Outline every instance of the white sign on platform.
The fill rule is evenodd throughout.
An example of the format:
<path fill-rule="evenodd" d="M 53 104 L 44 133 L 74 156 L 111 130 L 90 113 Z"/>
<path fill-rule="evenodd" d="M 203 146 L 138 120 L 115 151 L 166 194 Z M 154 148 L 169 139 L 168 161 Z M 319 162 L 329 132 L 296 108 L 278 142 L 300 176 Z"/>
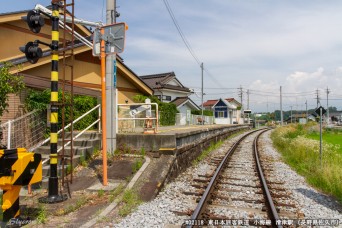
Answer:
<path fill-rule="evenodd" d="M 138 107 L 134 109 L 132 109 L 129 113 L 132 118 L 133 117 L 137 114 L 150 108 L 150 105 L 142 105 Z"/>

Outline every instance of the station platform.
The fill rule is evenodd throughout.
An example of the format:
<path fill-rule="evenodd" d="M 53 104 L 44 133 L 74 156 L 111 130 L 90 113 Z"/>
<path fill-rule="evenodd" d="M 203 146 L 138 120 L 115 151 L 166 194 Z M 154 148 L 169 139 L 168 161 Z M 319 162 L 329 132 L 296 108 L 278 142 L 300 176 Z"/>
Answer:
<path fill-rule="evenodd" d="M 250 127 L 250 125 L 236 125 L 196 125 L 174 126 L 165 126 L 159 127 L 156 133 L 150 133 L 146 134 L 142 133 L 121 133 L 117 134 L 117 147 L 129 147 L 134 150 L 141 150 L 143 147 L 145 151 L 153 152 L 157 152 L 168 148 L 174 150 L 179 149 L 187 145 L 203 139 L 210 139 L 210 138 L 228 134 L 229 132 L 233 132 L 238 131 L 242 129 L 246 129 Z"/>

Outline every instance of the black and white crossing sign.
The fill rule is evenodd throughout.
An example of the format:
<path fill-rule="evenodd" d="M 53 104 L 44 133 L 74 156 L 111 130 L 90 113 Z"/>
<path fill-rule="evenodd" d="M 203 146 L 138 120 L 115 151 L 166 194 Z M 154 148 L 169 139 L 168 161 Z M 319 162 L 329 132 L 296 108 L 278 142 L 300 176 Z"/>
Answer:
<path fill-rule="evenodd" d="M 325 108 L 321 106 L 319 107 L 315 110 L 315 112 L 318 116 L 323 115 L 326 113 L 326 109 L 323 109 Z"/>

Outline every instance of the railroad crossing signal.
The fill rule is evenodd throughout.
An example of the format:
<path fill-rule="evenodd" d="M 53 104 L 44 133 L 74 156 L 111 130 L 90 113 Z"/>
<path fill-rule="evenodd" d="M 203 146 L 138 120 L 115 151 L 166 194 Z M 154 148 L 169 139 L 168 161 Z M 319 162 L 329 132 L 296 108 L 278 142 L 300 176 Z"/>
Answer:
<path fill-rule="evenodd" d="M 323 109 L 325 108 L 321 106 L 319 107 L 315 110 L 315 113 L 319 116 L 324 115 L 326 113 L 326 109 Z"/>
<path fill-rule="evenodd" d="M 37 183 L 42 180 L 42 169 L 41 154 L 37 154 L 28 152 L 23 148 L 0 150 L 0 187 L 3 191 L 2 200 L 3 221 L 7 222 L 11 219 L 19 216 L 20 212 L 19 207 L 19 193 L 22 186 Z"/>
<path fill-rule="evenodd" d="M 31 31 L 35 33 L 39 33 L 41 29 L 41 27 L 43 27 L 45 23 L 44 19 L 40 13 L 39 11 L 34 10 L 30 10 L 27 14 L 27 16 L 23 16 L 22 19 L 26 21 Z"/>
<path fill-rule="evenodd" d="M 24 53 L 28 61 L 32 64 L 34 64 L 38 62 L 39 58 L 41 58 L 43 54 L 42 50 L 39 46 L 39 44 L 43 44 L 50 47 L 51 49 L 51 45 L 45 43 L 38 40 L 37 40 L 33 42 L 28 42 L 25 46 L 21 46 L 19 49 Z M 34 10 L 30 10 L 27 14 L 27 16 L 23 16 L 22 19 L 27 22 L 28 25 L 31 31 L 35 33 L 39 33 L 42 27 L 44 26 L 45 22 L 43 17 L 40 13 L 40 11 Z"/>
<path fill-rule="evenodd" d="M 58 177 L 57 173 L 58 155 L 57 151 L 58 133 L 58 84 L 58 65 L 59 57 L 58 53 L 59 41 L 59 7 L 60 9 L 59 1 L 52 1 L 52 13 L 50 17 L 51 21 L 51 42 L 50 44 L 37 40 L 33 42 L 29 42 L 24 46 L 19 48 L 25 55 L 29 62 L 33 64 L 36 63 L 43 54 L 41 48 L 37 45 L 42 44 L 51 48 L 51 97 L 50 101 L 51 105 L 50 130 L 50 172 L 48 192 L 48 196 L 40 198 L 39 201 L 45 203 L 55 203 L 63 201 L 67 199 L 66 195 L 59 195 L 58 190 Z M 26 17 L 21 18 L 26 21 L 31 31 L 35 33 L 40 32 L 41 28 L 45 23 L 40 11 L 38 10 L 30 10 Z"/>
<path fill-rule="evenodd" d="M 41 58 L 43 54 L 42 49 L 38 46 L 38 42 L 29 42 L 24 46 L 22 46 L 18 49 L 24 53 L 27 59 L 31 64 L 35 64 L 39 59 L 40 58 Z"/>

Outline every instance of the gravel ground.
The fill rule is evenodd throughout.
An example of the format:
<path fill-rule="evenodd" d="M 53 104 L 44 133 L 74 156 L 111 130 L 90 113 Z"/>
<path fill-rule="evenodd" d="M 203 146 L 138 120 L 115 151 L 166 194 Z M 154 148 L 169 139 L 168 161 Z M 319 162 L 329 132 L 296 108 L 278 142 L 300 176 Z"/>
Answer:
<path fill-rule="evenodd" d="M 194 209 L 196 204 L 193 197 L 185 195 L 182 192 L 191 190 L 190 184 L 193 178 L 212 172 L 212 166 L 206 161 L 204 161 L 196 167 L 190 167 L 180 176 L 174 181 L 165 186 L 163 190 L 155 199 L 150 202 L 140 205 L 135 212 L 125 218 L 119 224 L 108 223 L 106 227 L 164 227 L 168 225 L 182 225 L 189 216 L 181 216 L 177 215 L 172 211 L 185 211 Z M 273 158 L 276 167 L 275 174 L 280 175 L 282 180 L 290 191 L 294 199 L 300 207 L 306 219 L 313 219 L 312 222 L 321 219 L 332 219 L 339 220 L 340 225 L 337 227 L 342 227 L 342 214 L 341 206 L 336 200 L 317 191 L 306 184 L 304 178 L 298 175 L 285 164 L 281 162 L 281 157 L 278 153 L 272 146 L 269 136 L 270 130 L 261 137 L 264 153 Z M 212 155 L 219 154 L 228 149 L 236 139 L 232 139 L 227 141 L 218 149 L 212 153 Z"/>

